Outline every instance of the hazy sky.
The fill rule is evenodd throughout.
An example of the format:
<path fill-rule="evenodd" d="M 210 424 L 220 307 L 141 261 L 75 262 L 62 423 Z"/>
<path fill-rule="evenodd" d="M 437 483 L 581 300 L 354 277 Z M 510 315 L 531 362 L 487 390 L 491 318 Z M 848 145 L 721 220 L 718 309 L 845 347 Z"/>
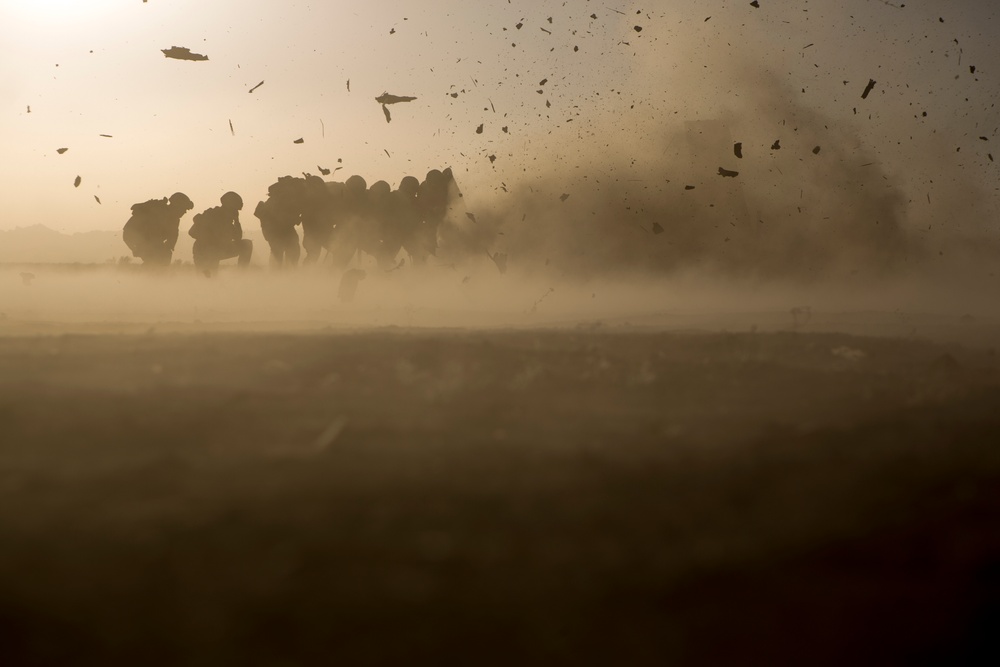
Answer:
<path fill-rule="evenodd" d="M 278 176 L 341 166 L 337 179 L 359 172 L 371 183 L 383 178 L 395 186 L 403 175 L 451 165 L 470 198 L 499 196 L 536 178 L 569 179 L 594 171 L 611 154 L 617 169 L 635 169 L 628 177 L 683 181 L 651 157 L 651 135 L 683 127 L 683 121 L 726 118 L 749 152 L 770 142 L 784 108 L 815 111 L 813 122 L 849 134 L 907 189 L 913 205 L 920 199 L 983 197 L 987 217 L 976 224 L 993 231 L 1000 166 L 1000 132 L 999 4 L 988 0 L 882 2 L 878 0 L 759 0 L 759 9 L 746 0 L 660 0 L 636 3 L 605 0 L 367 0 L 148 0 L 0 0 L 0 194 L 5 208 L 0 230 L 40 223 L 62 230 L 121 229 L 132 203 L 182 190 L 203 210 L 230 188 L 241 193 L 251 209 Z M 373 98 L 384 92 L 418 98 L 392 107 L 390 124 Z M 160 50 L 183 46 L 210 59 L 198 62 L 169 59 Z M 878 82 L 867 100 L 860 99 L 869 77 Z"/>

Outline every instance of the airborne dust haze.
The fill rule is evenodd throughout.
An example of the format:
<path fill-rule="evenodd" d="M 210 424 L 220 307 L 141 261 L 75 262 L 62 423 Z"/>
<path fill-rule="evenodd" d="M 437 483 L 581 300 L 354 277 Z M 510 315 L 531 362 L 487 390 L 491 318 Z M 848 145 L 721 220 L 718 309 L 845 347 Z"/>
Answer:
<path fill-rule="evenodd" d="M 0 0 L 0 89 L 7 113 L 0 130 L 0 466 L 0 665 L 465 664 L 471 654 L 483 665 L 1000 664 L 971 658 L 980 648 L 995 656 L 1000 584 L 1000 363 L 998 179 L 1000 72 L 993 2 L 658 0 L 645 8 L 611 0 L 404 1 Z M 331 182 L 363 175 L 377 205 L 366 209 L 362 192 L 305 179 L 268 222 L 341 223 L 328 247 L 398 248 L 347 217 L 306 220 L 314 211 L 403 211 L 396 233 L 413 242 L 393 258 L 356 253 L 274 270 L 255 209 L 278 177 L 318 172 Z M 172 259 L 152 268 L 129 255 L 121 233 L 133 204 L 181 191 L 191 200 Z M 226 191 L 241 195 L 243 239 L 222 238 L 219 255 L 254 242 L 249 266 L 227 259 L 212 279 L 196 271 L 189 228 Z M 456 178 L 435 254 L 420 262 L 442 192 L 428 187 L 424 218 L 372 185 L 449 168 Z M 415 98 L 383 108 L 380 96 Z"/>
<path fill-rule="evenodd" d="M 950 80 L 958 70 L 951 53 L 920 70 L 911 63 L 884 61 L 873 67 L 830 43 L 802 45 L 793 32 L 769 41 L 749 39 L 759 27 L 725 16 L 695 20 L 692 9 L 601 16 L 600 29 L 620 28 L 620 39 L 589 78 L 562 60 L 538 86 L 538 120 L 524 121 L 530 110 L 487 116 L 484 144 L 465 149 L 473 124 L 455 130 L 450 144 L 427 146 L 452 165 L 464 197 L 454 199 L 447 223 L 439 232 L 439 252 L 424 271 L 405 266 L 387 274 L 359 254 L 352 263 L 368 272 L 351 304 L 337 299 L 339 274 L 318 269 L 297 276 L 227 271 L 214 283 L 196 278 L 186 266 L 166 276 L 144 275 L 133 266 L 57 272 L 19 267 L 5 280 L 4 311 L 9 321 L 214 322 L 381 325 L 523 325 L 612 320 L 660 322 L 666 313 L 768 310 L 787 316 L 790 308 L 992 314 L 988 295 L 996 286 L 995 194 L 987 185 L 993 163 L 979 153 L 970 159 L 952 148 L 997 118 L 991 105 L 975 120 L 948 112 L 932 88 L 940 81 L 962 96 L 986 84 Z M 263 192 L 244 192 L 243 227 L 256 242 L 254 264 L 262 270 L 268 254 L 251 211 Z M 181 240 L 175 258 L 190 260 L 190 215 L 181 220 Z M 470 120 L 449 107 L 448 123 L 459 126 Z M 868 76 L 880 79 L 872 95 L 861 99 Z M 529 41 L 519 24 L 511 39 Z M 933 41 L 953 46 L 943 30 Z M 399 111 L 394 124 L 407 123 L 407 112 Z M 539 16 L 521 20 L 552 27 Z M 922 99 L 909 88 L 930 87 Z M 39 274 L 32 280 L 17 277 L 26 271 Z M 348 169 L 326 178 L 347 179 Z M 510 68 L 521 64 L 514 49 Z M 364 173 L 370 185 L 380 175 Z"/>

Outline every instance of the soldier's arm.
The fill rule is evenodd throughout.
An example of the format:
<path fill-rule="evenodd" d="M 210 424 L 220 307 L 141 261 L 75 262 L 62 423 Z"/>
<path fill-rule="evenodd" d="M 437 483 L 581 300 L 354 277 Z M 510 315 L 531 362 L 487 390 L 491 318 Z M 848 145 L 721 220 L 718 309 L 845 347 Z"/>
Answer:
<path fill-rule="evenodd" d="M 172 251 L 174 250 L 179 234 L 179 219 L 175 224 L 169 227 L 165 239 L 165 245 Z"/>
<path fill-rule="evenodd" d="M 238 214 L 234 216 L 233 227 L 233 240 L 238 241 L 242 240 L 243 236 L 242 226 L 239 219 Z"/>

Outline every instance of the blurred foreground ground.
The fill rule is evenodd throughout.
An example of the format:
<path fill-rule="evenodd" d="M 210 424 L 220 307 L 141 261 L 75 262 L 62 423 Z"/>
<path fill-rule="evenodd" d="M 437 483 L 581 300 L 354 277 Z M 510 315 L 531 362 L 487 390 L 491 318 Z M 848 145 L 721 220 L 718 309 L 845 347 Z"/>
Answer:
<path fill-rule="evenodd" d="M 850 335 L 839 331 L 779 330 L 777 314 L 757 314 L 735 333 L 711 327 L 615 324 L 487 329 L 398 327 L 237 331 L 208 323 L 73 323 L 33 320 L 9 304 L 0 339 L 0 665 L 291 665 L 324 664 L 920 665 L 997 664 L 1000 595 L 1000 367 L 982 319 L 910 317 L 905 326 L 948 334 L 937 338 Z M 840 316 L 841 330 L 895 327 L 900 314 Z"/>

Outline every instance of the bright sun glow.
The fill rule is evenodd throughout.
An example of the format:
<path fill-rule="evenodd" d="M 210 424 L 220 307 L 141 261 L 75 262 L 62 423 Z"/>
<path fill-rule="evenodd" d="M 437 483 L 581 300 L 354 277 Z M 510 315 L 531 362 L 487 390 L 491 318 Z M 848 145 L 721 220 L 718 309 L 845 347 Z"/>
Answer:
<path fill-rule="evenodd" d="M 23 18 L 38 22 L 64 23 L 71 20 L 75 21 L 105 17 L 111 9 L 124 9 L 129 4 L 129 0 L 15 0 L 7 5 L 16 14 Z M 141 0 L 132 0 L 138 2 Z"/>

